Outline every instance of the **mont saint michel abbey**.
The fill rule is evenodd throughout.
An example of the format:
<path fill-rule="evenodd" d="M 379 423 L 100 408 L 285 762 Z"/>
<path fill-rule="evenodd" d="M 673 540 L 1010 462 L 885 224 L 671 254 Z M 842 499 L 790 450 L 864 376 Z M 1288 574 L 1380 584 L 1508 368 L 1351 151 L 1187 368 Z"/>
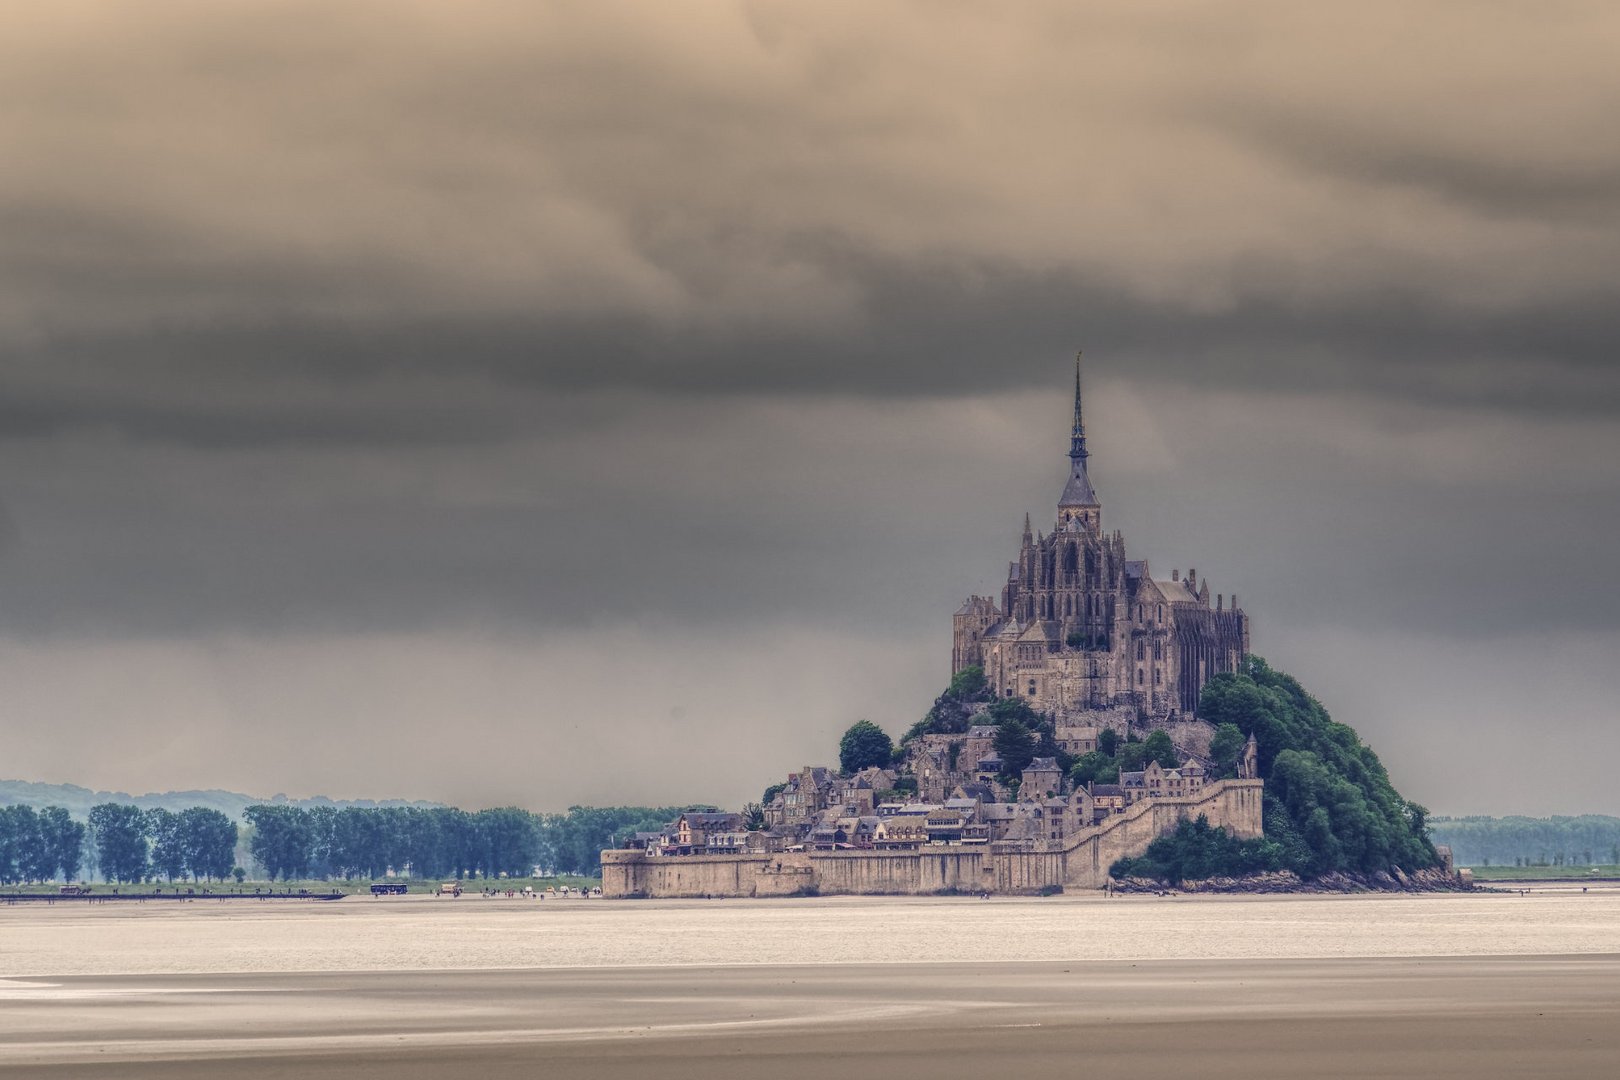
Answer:
<path fill-rule="evenodd" d="M 1024 696 L 1034 709 L 1071 722 L 1089 714 L 1106 725 L 1109 713 L 1169 723 L 1194 719 L 1200 690 L 1212 675 L 1236 670 L 1250 645 L 1248 619 L 1233 595 L 1229 604 L 1192 570 L 1155 579 L 1146 561 L 1128 559 L 1122 534 L 1103 532 L 1099 501 L 1088 474 L 1088 452 L 1083 421 L 1079 361 L 1077 357 L 1069 474 L 1051 533 L 1033 532 L 1026 514 L 1020 548 L 999 599 L 973 595 L 956 612 L 953 622 L 953 674 L 973 665 L 982 668 L 990 686 L 1005 697 Z"/>

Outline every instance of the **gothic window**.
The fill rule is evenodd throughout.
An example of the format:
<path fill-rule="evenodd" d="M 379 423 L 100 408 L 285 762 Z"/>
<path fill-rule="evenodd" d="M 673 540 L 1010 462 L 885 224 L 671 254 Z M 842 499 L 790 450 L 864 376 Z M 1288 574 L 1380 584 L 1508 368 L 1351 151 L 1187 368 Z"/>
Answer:
<path fill-rule="evenodd" d="M 1078 550 L 1075 543 L 1071 542 L 1065 546 L 1063 561 L 1063 570 L 1070 575 L 1075 574 L 1078 568 Z"/>
<path fill-rule="evenodd" d="M 1136 658 L 1139 662 L 1144 659 L 1144 644 L 1140 639 L 1137 643 L 1136 652 Z"/>
<path fill-rule="evenodd" d="M 1158 668 L 1155 668 L 1155 685 L 1158 685 L 1162 683 L 1162 670 Z"/>
<path fill-rule="evenodd" d="M 1163 618 L 1163 605 L 1161 604 L 1157 605 L 1156 620 L 1162 622 Z"/>
<path fill-rule="evenodd" d="M 1154 656 L 1156 661 L 1163 661 L 1163 642 L 1155 641 Z"/>
<path fill-rule="evenodd" d="M 1145 675 L 1143 670 L 1139 668 L 1137 672 L 1137 682 L 1139 686 L 1145 684 Z"/>

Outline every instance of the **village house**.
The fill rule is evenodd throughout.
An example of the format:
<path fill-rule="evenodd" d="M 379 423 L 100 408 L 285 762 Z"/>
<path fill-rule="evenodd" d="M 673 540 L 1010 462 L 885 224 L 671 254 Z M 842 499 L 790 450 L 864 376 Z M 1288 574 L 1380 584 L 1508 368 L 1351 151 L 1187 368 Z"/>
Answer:
<path fill-rule="evenodd" d="M 1019 797 L 1021 801 L 1039 801 L 1057 794 L 1062 791 L 1064 777 L 1054 757 L 1036 757 L 1022 771 L 1019 789 Z"/>
<path fill-rule="evenodd" d="M 688 811 L 677 818 L 674 842 L 675 851 L 680 854 L 697 854 L 708 853 L 712 837 L 743 832 L 743 818 L 737 813 Z M 726 844 L 729 850 L 729 840 Z"/>

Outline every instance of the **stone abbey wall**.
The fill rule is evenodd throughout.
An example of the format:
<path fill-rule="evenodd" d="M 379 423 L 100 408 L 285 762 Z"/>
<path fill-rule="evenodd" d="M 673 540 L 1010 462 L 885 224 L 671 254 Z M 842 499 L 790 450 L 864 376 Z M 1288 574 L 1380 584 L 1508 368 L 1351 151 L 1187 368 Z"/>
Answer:
<path fill-rule="evenodd" d="M 1103 887 L 1109 868 L 1117 859 L 1141 854 L 1153 839 L 1200 815 L 1244 838 L 1262 835 L 1262 781 L 1224 779 L 1183 798 L 1146 798 L 1105 822 L 1060 841 L 1017 847 L 1009 844 L 931 845 L 915 850 L 807 852 L 700 856 L 648 856 L 632 849 L 602 852 L 604 897 L 760 897 L 817 894 L 928 894 L 949 891 L 1008 893 L 1033 893 L 1052 886 L 1083 890 Z"/>

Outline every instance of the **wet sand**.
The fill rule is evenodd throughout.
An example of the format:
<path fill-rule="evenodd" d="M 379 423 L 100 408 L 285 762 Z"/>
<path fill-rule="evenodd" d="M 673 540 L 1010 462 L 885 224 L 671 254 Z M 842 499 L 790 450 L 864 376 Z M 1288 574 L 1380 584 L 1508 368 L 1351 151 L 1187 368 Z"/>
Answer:
<path fill-rule="evenodd" d="M 0 979 L 0 1076 L 158 1078 L 436 1078 L 495 1074 L 607 1078 L 818 1078 L 867 1075 L 889 1079 L 1008 1076 L 1128 1075 L 1134 1077 L 1600 1077 L 1620 1074 L 1620 955 L 1555 957 L 1083 961 L 1041 963 L 622 968 L 432 972 L 105 975 Z"/>

